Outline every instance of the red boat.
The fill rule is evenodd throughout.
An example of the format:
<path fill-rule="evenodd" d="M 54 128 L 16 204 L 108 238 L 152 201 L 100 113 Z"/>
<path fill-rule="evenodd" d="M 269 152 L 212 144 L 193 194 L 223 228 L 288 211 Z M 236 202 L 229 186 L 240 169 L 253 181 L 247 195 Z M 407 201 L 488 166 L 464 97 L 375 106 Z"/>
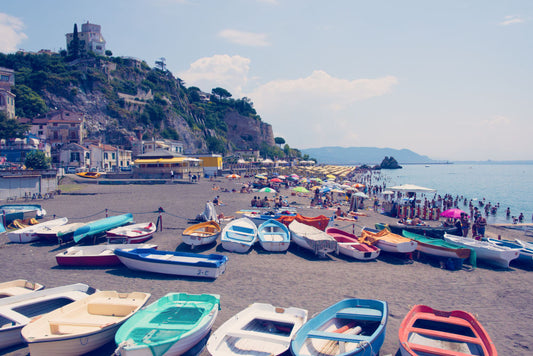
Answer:
<path fill-rule="evenodd" d="M 294 220 L 307 225 L 312 226 L 322 231 L 325 231 L 331 219 L 323 215 L 320 215 L 316 217 L 308 217 L 297 214 L 293 216 L 282 216 L 276 220 L 281 222 L 288 227 L 289 224 Z"/>
<path fill-rule="evenodd" d="M 353 234 L 347 232 L 337 228 L 329 227 L 326 229 L 326 233 L 331 236 L 337 241 L 338 245 L 338 252 L 344 255 L 360 260 L 369 260 L 376 259 L 379 255 L 381 250 L 375 246 L 362 243 L 359 243 L 358 238 Z"/>
<path fill-rule="evenodd" d="M 464 311 L 457 310 L 449 312 L 436 310 L 424 305 L 415 305 L 404 318 L 400 326 L 399 332 L 400 350 L 402 356 L 415 355 L 446 355 L 457 356 L 476 355 L 489 356 L 498 355 L 495 347 L 487 332 L 472 314 Z"/>

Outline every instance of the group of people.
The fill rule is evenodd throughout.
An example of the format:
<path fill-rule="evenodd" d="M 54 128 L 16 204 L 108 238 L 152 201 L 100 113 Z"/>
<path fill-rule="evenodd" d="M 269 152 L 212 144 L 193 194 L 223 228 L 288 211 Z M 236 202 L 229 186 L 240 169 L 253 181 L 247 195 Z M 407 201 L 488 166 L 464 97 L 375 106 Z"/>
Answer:
<path fill-rule="evenodd" d="M 472 237 L 476 239 L 480 239 L 484 237 L 487 224 L 486 219 L 478 210 L 476 214 L 473 218 L 472 229 Z M 470 228 L 470 220 L 469 216 L 465 213 L 461 213 L 461 217 L 456 220 L 454 225 L 462 231 L 462 236 L 467 238 Z"/>

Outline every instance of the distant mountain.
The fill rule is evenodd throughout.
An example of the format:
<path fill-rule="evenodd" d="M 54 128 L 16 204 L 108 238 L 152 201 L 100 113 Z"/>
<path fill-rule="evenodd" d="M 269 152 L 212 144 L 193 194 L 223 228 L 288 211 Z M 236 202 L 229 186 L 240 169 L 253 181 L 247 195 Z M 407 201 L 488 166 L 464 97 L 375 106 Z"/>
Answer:
<path fill-rule="evenodd" d="M 357 165 L 366 164 L 371 165 L 380 164 L 385 157 L 393 157 L 401 164 L 407 164 L 411 163 L 418 164 L 443 163 L 443 161 L 433 160 L 426 156 L 420 155 L 410 150 L 406 149 L 379 148 L 375 147 L 340 147 L 335 146 L 328 147 L 301 149 L 302 154 L 306 154 L 313 158 L 317 159 L 318 163 L 329 164 L 350 164 Z"/>

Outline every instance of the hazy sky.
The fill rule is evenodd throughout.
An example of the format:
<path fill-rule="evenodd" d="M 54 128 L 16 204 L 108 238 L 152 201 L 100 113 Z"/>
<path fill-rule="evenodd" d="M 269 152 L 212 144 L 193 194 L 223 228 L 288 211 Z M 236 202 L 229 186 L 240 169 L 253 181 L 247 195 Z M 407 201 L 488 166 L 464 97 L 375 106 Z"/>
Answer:
<path fill-rule="evenodd" d="M 65 34 L 87 21 L 101 25 L 107 48 L 116 56 L 130 56 L 144 60 L 152 67 L 160 57 L 166 58 L 167 68 L 189 86 L 196 86 L 207 92 L 216 87 L 224 87 L 236 98 L 249 97 L 262 120 L 273 125 L 274 136 L 282 136 L 291 147 L 300 148 L 339 146 L 407 148 L 434 159 L 465 160 L 500 160 L 533 159 L 533 0 L 448 0 L 444 1 L 420 0 L 341 0 L 337 1 L 291 0 L 100 0 L 84 1 L 62 0 L 0 0 L 0 52 L 10 53 L 20 49 L 35 51 L 42 49 L 60 50 L 66 48 Z"/>

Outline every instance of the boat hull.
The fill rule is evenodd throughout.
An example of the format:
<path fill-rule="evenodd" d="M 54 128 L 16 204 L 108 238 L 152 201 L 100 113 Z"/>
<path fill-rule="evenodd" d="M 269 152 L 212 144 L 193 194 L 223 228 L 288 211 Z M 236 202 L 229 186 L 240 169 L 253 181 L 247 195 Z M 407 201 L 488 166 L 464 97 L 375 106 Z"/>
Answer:
<path fill-rule="evenodd" d="M 507 240 L 500 240 L 489 238 L 487 241 L 497 246 L 512 248 L 516 248 L 519 249 L 519 256 L 516 261 L 529 264 L 533 263 L 533 248 L 528 248 L 524 243 L 520 244 L 517 240 L 513 241 Z"/>
<path fill-rule="evenodd" d="M 146 223 L 141 223 L 129 225 L 124 226 L 113 229 L 106 231 L 106 238 L 110 244 L 116 243 L 137 244 L 145 242 L 152 238 L 156 230 L 156 225 L 151 222 Z"/>
<path fill-rule="evenodd" d="M 116 353 L 122 356 L 153 356 L 153 349 L 157 349 L 163 355 L 180 355 L 188 351 L 202 340 L 210 331 L 218 314 L 220 299 L 219 295 L 187 295 L 188 298 L 181 297 L 184 293 L 171 293 L 145 308 L 123 325 L 116 334 L 115 341 L 118 346 Z M 202 314 L 197 320 L 195 316 L 180 321 L 179 313 L 191 309 L 191 315 L 196 315 L 192 311 L 202 310 Z M 147 330 L 141 339 L 136 342 L 134 334 L 137 328 Z M 150 323 L 153 319 L 158 319 L 158 323 Z M 166 337 L 162 338 L 157 333 L 161 332 Z M 151 340 L 152 334 L 155 340 Z"/>
<path fill-rule="evenodd" d="M 85 246 L 74 246 L 56 255 L 57 264 L 63 266 L 111 266 L 120 265 L 121 263 L 120 259 L 114 254 L 115 249 L 119 248 L 126 249 L 131 249 L 135 248 L 127 245 L 129 244 L 109 244 L 105 245 Z M 147 244 L 134 246 L 137 248 L 157 248 L 157 245 Z"/>
<path fill-rule="evenodd" d="M 364 228 L 359 242 L 366 243 L 370 245 L 374 245 L 384 251 L 392 253 L 410 253 L 416 250 L 417 246 L 417 242 L 399 235 L 393 233 L 388 230 L 384 229 L 380 231 Z"/>
<path fill-rule="evenodd" d="M 504 268 L 509 268 L 509 263 L 513 260 L 518 258 L 520 249 L 506 248 L 494 245 L 485 241 L 480 241 L 469 238 L 458 236 L 445 234 L 444 239 L 450 242 L 461 245 L 465 247 L 473 249 L 476 253 L 478 259 L 497 267 Z"/>
<path fill-rule="evenodd" d="M 248 218 L 239 218 L 241 219 L 234 220 L 227 224 L 222 231 L 221 238 L 222 247 L 227 251 L 241 253 L 247 253 L 257 240 L 257 235 L 258 233 L 256 225 Z"/>
<path fill-rule="evenodd" d="M 51 220 L 27 227 L 26 228 L 20 229 L 13 231 L 8 232 L 7 235 L 11 242 L 18 243 L 26 243 L 35 241 L 39 239 L 38 233 L 49 227 L 60 226 L 64 225 L 68 222 L 68 218 L 61 218 L 57 219 Z"/>
<path fill-rule="evenodd" d="M 290 243 L 290 233 L 286 226 L 278 221 L 271 219 L 262 223 L 258 228 L 258 238 L 261 246 L 264 249 L 271 252 L 282 252 L 286 251 L 289 247 Z"/>
<path fill-rule="evenodd" d="M 115 253 L 123 264 L 131 269 L 164 274 L 208 278 L 216 278 L 225 272 L 227 258 L 226 256 L 214 254 L 206 255 L 165 251 L 159 251 L 151 249 L 136 249 L 129 251 L 121 249 L 116 249 Z"/>
<path fill-rule="evenodd" d="M 207 343 L 207 349 L 211 355 L 276 355 L 283 354 L 290 346 L 291 340 L 296 333 L 307 320 L 307 310 L 292 307 L 288 308 L 275 307 L 269 304 L 259 303 L 254 303 L 228 320 L 211 335 Z"/>
<path fill-rule="evenodd" d="M 386 324 L 388 319 L 388 307 L 386 302 L 375 300 L 353 299 L 346 299 L 329 307 L 310 320 L 300 328 L 291 344 L 292 355 L 322 355 L 326 354 L 339 355 L 359 355 L 370 356 L 377 355 L 384 341 Z"/>
<path fill-rule="evenodd" d="M 339 229 L 330 227 L 326 229 L 326 233 L 333 237 L 337 241 L 338 245 L 338 253 L 339 253 L 351 258 L 364 261 L 376 259 L 380 253 L 380 249 L 374 246 L 359 243 L 355 235 L 349 233 Z"/>
<path fill-rule="evenodd" d="M 337 242 L 329 235 L 323 231 L 315 227 L 301 223 L 296 220 L 290 223 L 289 228 L 291 235 L 291 240 L 301 247 L 313 251 L 317 256 L 322 258 L 326 256 L 326 254 L 336 251 L 337 247 Z"/>
<path fill-rule="evenodd" d="M 408 313 L 401 323 L 399 331 L 400 350 L 402 355 L 406 356 L 429 355 L 471 354 L 476 355 L 492 356 L 498 354 L 489 336 L 481 325 L 472 314 L 464 311 L 454 311 L 448 312 L 436 310 L 424 305 L 415 305 Z"/>
<path fill-rule="evenodd" d="M 193 225 L 183 231 L 182 240 L 184 243 L 189 245 L 193 248 L 196 246 L 211 244 L 215 242 L 220 235 L 221 231 L 220 225 L 216 222 L 212 221 L 208 221 Z"/>

